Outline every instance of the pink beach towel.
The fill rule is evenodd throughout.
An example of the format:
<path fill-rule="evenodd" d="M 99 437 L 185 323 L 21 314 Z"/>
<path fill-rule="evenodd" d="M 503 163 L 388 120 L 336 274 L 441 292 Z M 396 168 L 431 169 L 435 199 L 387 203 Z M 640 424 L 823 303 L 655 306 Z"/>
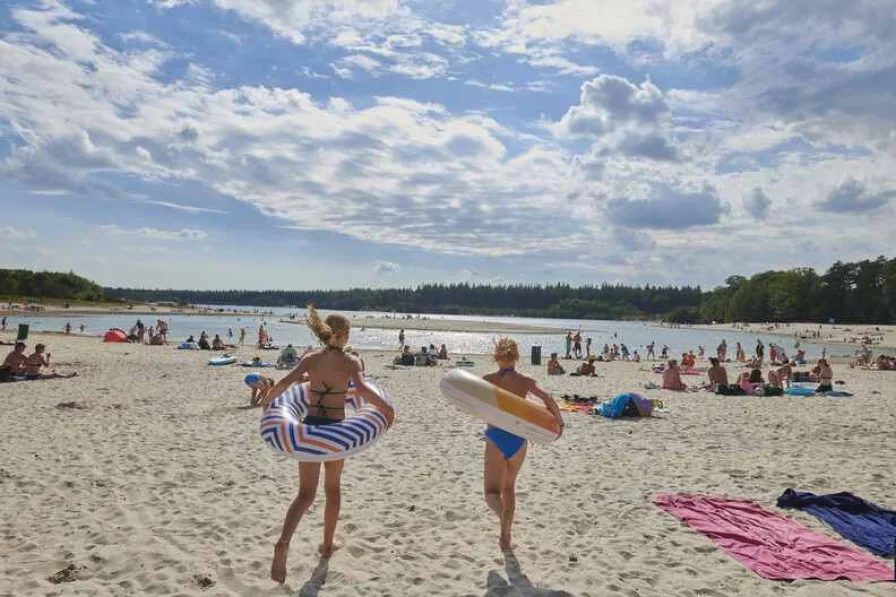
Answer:
<path fill-rule="evenodd" d="M 817 579 L 825 580 L 846 579 L 854 581 L 894 581 L 894 571 L 884 562 L 866 553 L 842 544 L 823 534 L 803 526 L 796 521 L 766 510 L 754 502 L 690 494 L 660 494 L 653 499 L 655 504 L 707 537 L 732 557 L 763 578 L 774 580 Z"/>

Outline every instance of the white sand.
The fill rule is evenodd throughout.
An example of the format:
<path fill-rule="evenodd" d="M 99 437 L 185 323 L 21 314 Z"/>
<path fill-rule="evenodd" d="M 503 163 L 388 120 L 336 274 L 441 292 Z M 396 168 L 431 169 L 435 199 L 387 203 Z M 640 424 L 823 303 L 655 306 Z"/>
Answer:
<path fill-rule="evenodd" d="M 696 329 L 704 329 L 718 331 L 751 331 L 791 338 L 798 337 L 809 343 L 853 346 L 857 349 L 860 348 L 865 337 L 870 338 L 872 348 L 876 352 L 893 353 L 896 348 L 896 326 L 890 325 L 834 324 L 800 323 L 774 324 L 718 324 L 698 325 L 690 326 Z"/>
<path fill-rule="evenodd" d="M 517 568 L 506 566 L 497 544 L 497 525 L 481 496 L 482 442 L 476 434 L 483 426 L 454 410 L 438 393 L 439 369 L 390 370 L 382 366 L 392 355 L 366 353 L 368 368 L 390 394 L 398 411 L 397 424 L 374 449 L 349 461 L 344 472 L 342 513 L 337 537 L 347 545 L 325 566 L 317 562 L 324 503 L 322 492 L 292 541 L 286 588 L 267 579 L 273 543 L 297 484 L 295 463 L 272 453 L 257 436 L 259 411 L 242 408 L 248 397 L 243 367 L 207 368 L 208 353 L 178 351 L 168 347 L 100 344 L 96 339 L 45 337 L 59 369 L 78 369 L 77 379 L 1 384 L 0 401 L 0 595 L 315 595 L 330 596 L 421 595 L 752 596 L 893 595 L 893 585 L 763 580 L 650 503 L 653 494 L 670 491 L 706 492 L 756 500 L 773 510 L 775 498 L 788 486 L 820 493 L 849 490 L 889 508 L 894 508 L 893 430 L 896 426 L 896 373 L 834 369 L 856 398 L 750 398 L 644 391 L 665 400 L 670 412 L 654 419 L 615 421 L 567 413 L 567 434 L 555 445 L 531 448 L 519 482 L 515 536 Z M 631 363 L 597 364 L 601 379 L 545 377 L 542 367 L 520 366 L 523 372 L 536 373 L 549 391 L 609 397 L 659 378 Z M 830 536 L 837 535 L 810 516 L 797 512 L 789 515 Z M 47 578 L 72 564 L 72 582 L 52 584 Z M 477 357 L 476 373 L 487 372 L 485 357 Z M 85 409 L 58 408 L 59 403 L 75 401 Z"/>

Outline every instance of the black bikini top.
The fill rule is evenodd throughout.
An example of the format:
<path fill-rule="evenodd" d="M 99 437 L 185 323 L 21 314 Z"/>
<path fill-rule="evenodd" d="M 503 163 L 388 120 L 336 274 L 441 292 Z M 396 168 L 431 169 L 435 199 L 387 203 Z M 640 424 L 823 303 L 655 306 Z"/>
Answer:
<path fill-rule="evenodd" d="M 338 410 L 342 412 L 342 407 L 331 407 L 321 404 L 324 398 L 329 395 L 346 395 L 348 387 L 341 391 L 336 391 L 326 384 L 322 383 L 322 389 L 317 390 L 311 389 L 310 392 L 318 397 L 317 404 L 308 406 L 311 408 L 317 408 L 319 413 L 325 413 L 330 410 Z M 324 350 L 334 350 L 343 353 L 343 349 L 336 346 L 326 345 Z"/>

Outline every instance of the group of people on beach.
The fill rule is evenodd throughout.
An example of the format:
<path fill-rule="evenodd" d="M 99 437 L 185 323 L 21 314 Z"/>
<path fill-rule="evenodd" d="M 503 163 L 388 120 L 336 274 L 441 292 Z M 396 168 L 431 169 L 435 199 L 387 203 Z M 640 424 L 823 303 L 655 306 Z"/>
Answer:
<path fill-rule="evenodd" d="M 17 341 L 13 349 L 6 357 L 0 369 L 0 382 L 16 381 L 22 379 L 27 381 L 44 379 L 67 378 L 76 376 L 78 372 L 62 373 L 54 371 L 46 371 L 50 366 L 51 353 L 46 352 L 46 345 L 40 343 L 35 345 L 34 350 L 31 355 L 26 355 L 27 344 L 22 341 Z"/>
<path fill-rule="evenodd" d="M 350 332 L 350 321 L 342 315 L 330 314 L 323 321 L 313 306 L 309 306 L 306 321 L 311 331 L 322 342 L 322 348 L 308 352 L 294 369 L 279 381 L 262 377 L 259 403 L 264 408 L 294 384 L 308 382 L 312 397 L 308 412 L 303 422 L 310 425 L 331 425 L 345 418 L 345 399 L 349 383 L 353 383 L 359 395 L 381 411 L 391 427 L 395 414 L 393 409 L 364 381 L 362 361 L 346 351 Z M 280 583 L 285 582 L 287 557 L 291 539 L 301 519 L 314 502 L 323 463 L 325 499 L 323 538 L 318 550 L 322 557 L 329 557 L 339 547 L 334 540 L 341 503 L 341 477 L 345 460 L 323 462 L 298 462 L 299 491 L 287 510 L 281 534 L 275 545 L 270 577 Z M 511 535 L 516 502 L 515 483 L 526 455 L 526 440 L 496 427 L 489 426 L 485 431 L 486 443 L 484 457 L 484 488 L 485 502 L 499 520 L 499 546 L 505 550 L 511 549 Z M 540 398 L 555 418 L 562 431 L 564 425 L 556 401 L 533 380 L 515 370 L 520 355 L 516 341 L 503 338 L 496 342 L 493 358 L 499 370 L 484 376 L 487 381 L 518 396 L 534 395 Z"/>
<path fill-rule="evenodd" d="M 400 348 L 400 352 L 393 360 L 393 365 L 412 366 L 434 366 L 438 365 L 439 361 L 444 361 L 449 359 L 448 350 L 446 344 L 442 344 L 437 348 L 432 342 L 428 346 L 421 346 L 419 351 L 413 352 L 408 344 L 405 343 L 406 339 L 405 329 L 401 329 L 398 335 L 398 339 Z"/>

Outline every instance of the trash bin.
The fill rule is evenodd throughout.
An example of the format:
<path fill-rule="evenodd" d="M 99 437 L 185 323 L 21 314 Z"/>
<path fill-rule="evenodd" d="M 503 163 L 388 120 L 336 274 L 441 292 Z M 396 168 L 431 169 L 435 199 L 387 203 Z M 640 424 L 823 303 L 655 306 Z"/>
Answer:
<path fill-rule="evenodd" d="M 16 341 L 23 341 L 28 338 L 29 330 L 29 324 L 18 324 L 18 328 Z"/>
<path fill-rule="evenodd" d="M 531 349 L 531 364 L 536 366 L 541 365 L 541 346 L 537 345 L 533 345 Z"/>

